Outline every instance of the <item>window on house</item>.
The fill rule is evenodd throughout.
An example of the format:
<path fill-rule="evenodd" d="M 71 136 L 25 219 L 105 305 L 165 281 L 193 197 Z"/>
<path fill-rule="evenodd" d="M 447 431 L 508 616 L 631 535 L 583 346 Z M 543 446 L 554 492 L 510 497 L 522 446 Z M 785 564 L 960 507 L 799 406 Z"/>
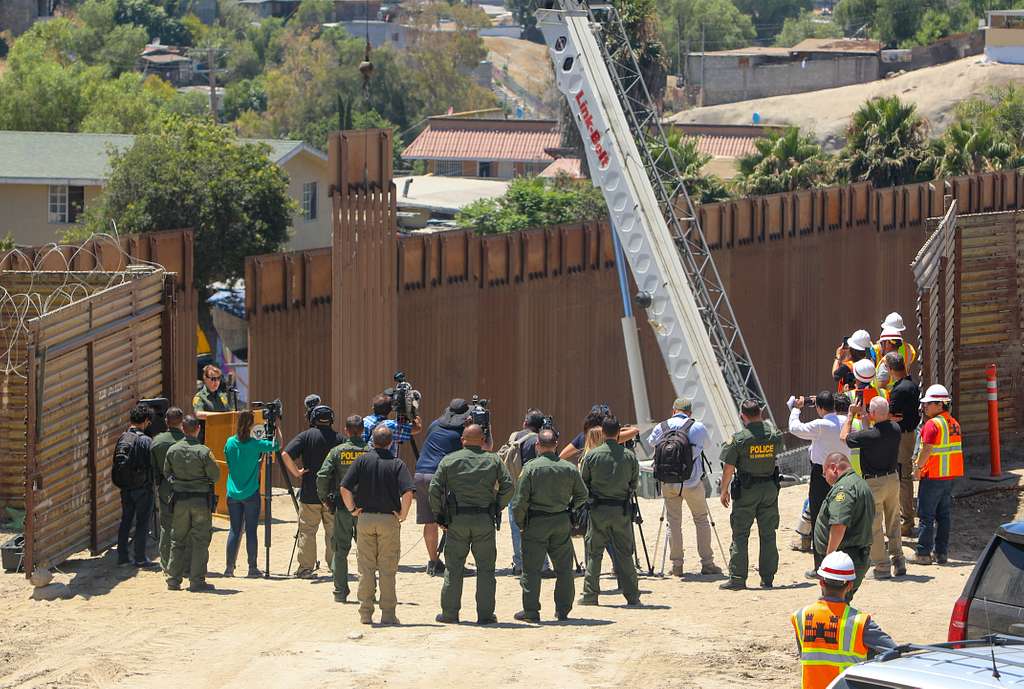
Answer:
<path fill-rule="evenodd" d="M 302 206 L 304 219 L 308 221 L 317 219 L 317 182 L 312 182 L 303 184 L 303 193 Z"/>
<path fill-rule="evenodd" d="M 462 161 L 437 161 L 435 164 L 436 175 L 441 176 L 448 176 L 457 177 L 462 175 Z"/>
<path fill-rule="evenodd" d="M 478 170 L 478 176 L 482 178 L 488 178 L 494 176 L 494 170 L 497 166 L 491 162 L 480 162 Z"/>
<path fill-rule="evenodd" d="M 62 224 L 77 223 L 84 209 L 84 186 L 52 185 L 49 187 L 48 210 L 48 222 L 56 224 Z"/>

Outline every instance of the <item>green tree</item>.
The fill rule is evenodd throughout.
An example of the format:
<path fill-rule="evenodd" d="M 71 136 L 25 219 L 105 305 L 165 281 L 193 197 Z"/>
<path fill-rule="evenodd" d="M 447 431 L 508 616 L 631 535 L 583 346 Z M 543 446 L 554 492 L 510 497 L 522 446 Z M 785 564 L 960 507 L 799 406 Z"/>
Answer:
<path fill-rule="evenodd" d="M 942 38 L 956 33 L 970 31 L 976 26 L 975 16 L 968 2 L 962 0 L 949 6 L 948 10 L 928 8 L 922 17 L 916 34 L 909 40 L 904 43 L 906 47 L 930 45 Z"/>
<path fill-rule="evenodd" d="M 253 79 L 245 79 L 231 83 L 225 90 L 224 97 L 224 121 L 235 121 L 244 111 L 264 112 L 267 107 L 267 92 L 262 78 L 257 77 Z"/>
<path fill-rule="evenodd" d="M 703 169 L 706 164 L 711 161 L 713 156 L 699 152 L 697 139 L 686 136 L 678 130 L 671 130 L 666 133 L 666 147 L 655 145 L 651 151 L 662 173 L 673 179 L 677 171 L 692 201 L 699 203 L 712 203 L 729 198 L 729 193 L 721 179 Z M 667 147 L 669 155 L 662 155 Z"/>
<path fill-rule="evenodd" d="M 929 154 L 922 163 L 921 172 L 923 176 L 934 178 L 977 174 L 999 170 L 1009 166 L 1018 166 L 1021 162 L 1021 156 L 1014 153 L 1014 147 L 1000 136 L 992 126 L 986 124 L 978 125 L 968 122 L 957 122 L 947 129 L 941 138 L 933 140 L 929 147 Z"/>
<path fill-rule="evenodd" d="M 870 181 L 877 187 L 886 187 L 918 181 L 918 168 L 927 155 L 927 123 L 918 113 L 915 105 L 903 102 L 896 96 L 870 99 L 853 114 L 846 136 L 846 144 L 839 156 L 838 171 L 842 181 Z"/>
<path fill-rule="evenodd" d="M 873 23 L 874 33 L 885 45 L 897 46 L 913 37 L 919 29 L 925 10 L 925 0 L 879 0 Z"/>
<path fill-rule="evenodd" d="M 746 46 L 754 41 L 756 33 L 751 17 L 740 12 L 730 0 L 658 0 L 661 36 L 667 54 L 673 62 L 677 73 L 681 72 L 682 63 L 687 49 L 693 52 L 699 52 L 703 44 L 708 51 L 726 50 Z"/>
<path fill-rule="evenodd" d="M 190 227 L 195 229 L 195 277 L 201 289 L 214 282 L 242 278 L 246 256 L 278 251 L 288 239 L 288 229 L 295 204 L 288 195 L 288 180 L 284 171 L 269 159 L 266 145 L 240 144 L 230 130 L 199 118 L 167 117 L 160 122 L 159 131 L 137 137 L 133 146 L 123 152 L 111 151 L 111 171 L 102 195 L 86 210 L 86 223 L 75 235 L 108 230 L 113 220 L 122 234 Z"/>
<path fill-rule="evenodd" d="M 782 29 L 775 38 L 775 44 L 784 47 L 791 47 L 808 38 L 837 38 L 843 35 L 841 28 L 829 19 L 821 19 L 810 12 L 802 11 L 798 17 L 792 17 L 785 19 Z"/>
<path fill-rule="evenodd" d="M 755 142 L 755 152 L 739 160 L 739 172 L 734 184 L 744 195 L 763 195 L 816 187 L 829 183 L 829 162 L 820 145 L 810 136 L 801 134 L 798 127 L 789 127 L 781 134 L 773 133 Z"/>
<path fill-rule="evenodd" d="M 760 37 L 765 38 L 772 37 L 782 29 L 785 20 L 797 17 L 800 13 L 812 10 L 812 0 L 732 0 L 738 9 L 745 14 L 752 17 Z"/>
<path fill-rule="evenodd" d="M 854 35 L 861 31 L 865 26 L 869 28 L 873 26 L 878 6 L 878 0 L 840 0 L 833 11 L 833 20 L 842 30 L 845 35 Z"/>
<path fill-rule="evenodd" d="M 143 27 L 147 32 L 150 39 L 159 38 L 165 45 L 191 45 L 192 38 L 184 24 L 177 18 L 168 14 L 161 5 L 152 3 L 148 0 L 116 0 L 116 10 L 115 17 L 118 24 L 133 24 Z"/>
<path fill-rule="evenodd" d="M 179 94 L 173 91 L 169 94 L 161 87 L 162 81 L 157 77 L 150 77 L 148 87 L 141 73 L 126 73 L 113 80 L 97 80 L 86 85 L 82 97 L 91 105 L 77 129 L 82 132 L 139 134 L 149 132 L 156 125 L 163 107 Z"/>
<path fill-rule="evenodd" d="M 982 96 L 966 100 L 957 104 L 956 111 L 957 122 L 972 123 L 980 127 L 987 127 L 997 132 L 1018 151 L 1024 151 L 1024 88 L 1013 83 L 1002 86 L 992 87 Z"/>
<path fill-rule="evenodd" d="M 297 22 L 299 26 L 305 29 L 319 29 L 320 25 L 328 21 L 333 17 L 334 7 L 332 0 L 302 0 L 293 17 L 293 21 Z"/>
<path fill-rule="evenodd" d="M 602 193 L 587 181 L 573 180 L 566 175 L 561 175 L 549 183 L 542 178 L 518 178 L 511 183 L 505 195 L 496 199 L 481 199 L 470 204 L 457 213 L 456 220 L 459 227 L 470 228 L 479 234 L 495 234 L 566 223 L 577 222 L 604 217 L 607 212 Z"/>

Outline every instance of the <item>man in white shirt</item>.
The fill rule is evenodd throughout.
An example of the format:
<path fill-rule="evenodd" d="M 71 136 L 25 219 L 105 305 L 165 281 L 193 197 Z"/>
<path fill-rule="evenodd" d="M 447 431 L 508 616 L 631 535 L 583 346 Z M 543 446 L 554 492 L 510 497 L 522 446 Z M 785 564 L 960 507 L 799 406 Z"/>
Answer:
<path fill-rule="evenodd" d="M 809 449 L 812 465 L 809 486 L 809 513 L 812 524 L 816 523 L 819 510 L 831 488 L 823 476 L 823 465 L 825 458 L 832 453 L 839 453 L 849 457 L 849 449 L 840 438 L 840 433 L 846 417 L 835 412 L 836 406 L 835 394 L 827 390 L 821 392 L 813 399 L 818 418 L 804 423 L 800 419 L 801 410 L 812 401 L 804 397 L 788 399 L 787 405 L 790 409 L 788 431 L 796 437 L 812 441 Z M 824 554 L 815 552 L 815 571 L 819 565 Z"/>
<path fill-rule="evenodd" d="M 703 472 L 702 451 L 708 437 L 707 427 L 694 419 L 687 432 L 694 460 L 689 479 L 681 483 L 661 483 L 661 491 L 665 504 L 673 576 L 683 576 L 684 549 L 681 529 L 682 515 L 682 502 L 686 502 L 695 526 L 698 553 L 701 560 L 701 575 L 721 574 L 723 570 L 715 564 L 711 541 L 712 533 L 704 487 L 702 482 Z M 672 416 L 654 428 L 647 440 L 651 447 L 656 447 L 669 430 L 684 428 L 690 420 L 692 401 L 684 398 L 674 400 Z"/>

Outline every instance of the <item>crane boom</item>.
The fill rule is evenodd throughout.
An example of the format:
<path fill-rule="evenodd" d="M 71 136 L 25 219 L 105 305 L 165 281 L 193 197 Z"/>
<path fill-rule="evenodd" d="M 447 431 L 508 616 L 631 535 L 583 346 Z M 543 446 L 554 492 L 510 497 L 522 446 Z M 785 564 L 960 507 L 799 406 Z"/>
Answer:
<path fill-rule="evenodd" d="M 737 410 L 741 400 L 752 397 L 763 400 L 759 382 L 687 191 L 684 187 L 623 24 L 612 6 L 589 8 L 575 0 L 559 0 L 563 10 L 537 10 L 538 24 L 553 60 L 557 87 L 566 98 L 583 140 L 593 182 L 604 193 L 614 231 L 619 238 L 637 286 L 652 299 L 647 312 L 676 394 L 693 400 L 693 415 L 708 427 L 709 437 L 705 450 L 711 460 L 717 458 L 721 444 L 740 428 Z M 595 12 L 605 12 L 604 22 L 596 21 Z M 609 42 L 617 47 L 613 56 Z"/>

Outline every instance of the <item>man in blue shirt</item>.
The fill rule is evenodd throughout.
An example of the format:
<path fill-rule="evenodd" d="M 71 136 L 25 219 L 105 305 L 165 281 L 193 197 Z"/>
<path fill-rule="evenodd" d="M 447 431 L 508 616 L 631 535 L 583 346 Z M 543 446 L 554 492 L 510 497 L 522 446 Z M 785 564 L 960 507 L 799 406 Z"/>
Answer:
<path fill-rule="evenodd" d="M 693 519 L 696 532 L 697 548 L 701 562 L 701 575 L 721 574 L 723 570 L 715 564 L 711 542 L 712 534 L 703 481 L 703 463 L 701 455 L 708 436 L 707 428 L 700 422 L 695 420 L 687 433 L 692 448 L 694 461 L 690 478 L 683 483 L 661 483 L 661 489 L 667 520 L 673 576 L 683 576 L 684 551 L 681 528 L 682 516 L 682 502 L 686 502 Z M 654 428 L 647 440 L 651 447 L 655 447 L 669 430 L 684 428 L 692 413 L 692 400 L 678 397 L 674 402 L 672 416 Z"/>
<path fill-rule="evenodd" d="M 414 481 L 416 492 L 416 521 L 423 526 L 423 539 L 428 553 L 427 575 L 438 576 L 443 574 L 445 567 L 438 554 L 439 533 L 436 518 L 430 507 L 429 496 L 430 484 L 440 462 L 445 456 L 462 448 L 462 434 L 469 415 L 469 406 L 465 399 L 457 398 L 451 400 L 446 411 L 429 426 L 422 450 L 416 462 Z"/>
<path fill-rule="evenodd" d="M 393 442 L 389 449 L 394 456 L 398 457 L 401 444 L 409 442 L 412 435 L 418 434 L 422 429 L 422 424 L 419 416 L 409 422 L 400 423 L 394 419 L 388 418 L 392 411 L 391 398 L 383 393 L 375 397 L 372 404 L 373 408 L 373 413 L 363 418 L 364 429 L 363 440 L 369 442 L 374 428 L 382 423 L 392 432 Z"/>

